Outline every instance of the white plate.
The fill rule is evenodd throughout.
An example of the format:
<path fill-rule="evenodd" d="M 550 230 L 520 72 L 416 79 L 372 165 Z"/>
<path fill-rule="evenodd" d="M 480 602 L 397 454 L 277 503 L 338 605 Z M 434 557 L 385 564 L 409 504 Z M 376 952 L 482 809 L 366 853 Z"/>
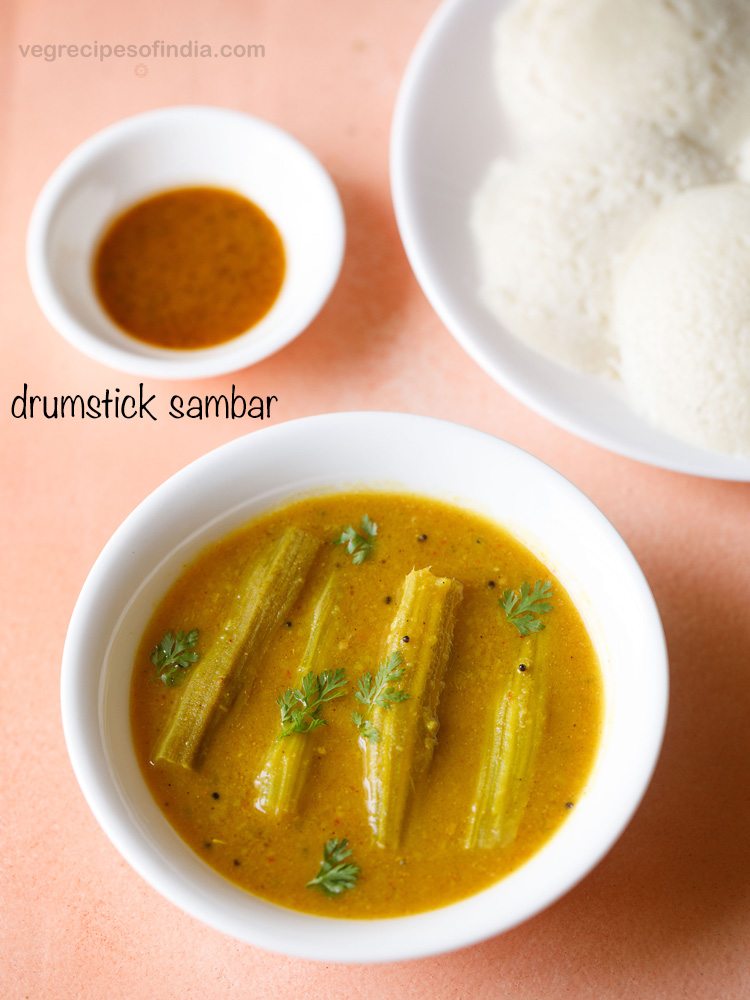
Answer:
<path fill-rule="evenodd" d="M 398 225 L 411 266 L 430 303 L 458 342 L 492 378 L 531 408 L 567 430 L 612 451 L 661 467 L 706 477 L 750 481 L 750 461 L 696 448 L 657 430 L 634 413 L 617 389 L 594 377 L 571 373 L 531 350 L 499 325 L 479 300 L 475 251 L 468 224 L 471 199 L 492 160 L 509 149 L 509 136 L 492 83 L 492 24 L 507 0 L 448 0 L 438 11 L 421 38 L 405 74 L 394 115 L 391 152 L 391 183 Z"/>

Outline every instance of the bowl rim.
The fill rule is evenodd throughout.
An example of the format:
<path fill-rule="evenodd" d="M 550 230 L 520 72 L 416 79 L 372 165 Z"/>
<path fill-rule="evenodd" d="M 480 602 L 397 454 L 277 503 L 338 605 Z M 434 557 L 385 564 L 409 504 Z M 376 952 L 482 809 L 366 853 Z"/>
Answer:
<path fill-rule="evenodd" d="M 511 0 L 442 0 L 423 30 L 411 54 L 398 91 L 391 120 L 389 166 L 392 203 L 399 233 L 409 264 L 424 295 L 445 327 L 472 360 L 500 386 L 530 409 L 564 430 L 605 450 L 645 464 L 679 473 L 717 480 L 744 482 L 750 481 L 750 458 L 700 448 L 649 425 L 628 405 L 629 412 L 643 422 L 644 429 L 674 442 L 674 454 L 660 448 L 655 451 L 615 429 L 602 428 L 596 416 L 584 419 L 547 390 L 555 378 L 582 380 L 575 392 L 578 397 L 592 384 L 600 388 L 605 384 L 597 377 L 573 372 L 539 355 L 519 339 L 518 345 L 544 363 L 548 371 L 533 380 L 510 366 L 488 349 L 484 338 L 474 333 L 471 320 L 463 315 L 458 302 L 453 302 L 430 252 L 429 240 L 423 231 L 419 212 L 411 194 L 409 140 L 413 124 L 420 116 L 422 77 L 432 62 L 436 48 L 445 36 L 454 46 L 461 41 L 456 22 L 485 6 L 494 15 Z M 505 329 L 495 320 L 499 332 Z"/>
<path fill-rule="evenodd" d="M 131 374 L 161 379 L 187 379 L 216 376 L 240 370 L 273 355 L 302 333 L 313 321 L 329 297 L 339 277 L 345 252 L 346 224 L 340 196 L 330 174 L 315 155 L 294 135 L 274 123 L 246 112 L 217 105 L 188 104 L 165 106 L 119 119 L 90 135 L 69 152 L 50 174 L 37 196 L 29 218 L 26 237 L 26 267 L 32 291 L 39 307 L 50 325 L 71 345 L 89 357 L 111 368 Z M 252 337 L 255 327 L 219 345 L 184 351 L 154 348 L 152 354 L 144 355 L 123 345 L 108 343 L 84 324 L 67 308 L 58 292 L 57 282 L 48 261 L 47 243 L 51 221 L 72 180 L 114 144 L 146 132 L 155 125 L 180 123 L 189 119 L 219 121 L 231 128 L 252 130 L 254 134 L 279 139 L 289 155 L 299 159 L 315 177 L 325 200 L 333 246 L 325 278 L 310 295 L 302 323 L 294 322 L 268 335 L 260 349 Z"/>
<path fill-rule="evenodd" d="M 413 414 L 362 411 L 319 415 L 296 419 L 246 434 L 202 455 L 154 489 L 122 522 L 105 545 L 89 573 L 74 608 L 64 646 L 60 684 L 63 731 L 72 767 L 87 803 L 106 835 L 122 856 L 156 891 L 193 917 L 235 938 L 280 954 L 331 962 L 378 963 L 420 958 L 457 950 L 510 929 L 554 903 L 589 873 L 610 850 L 632 818 L 649 785 L 662 746 L 668 703 L 668 666 L 666 642 L 655 601 L 641 569 L 623 539 L 596 505 L 564 476 L 529 453 L 497 437 L 461 424 Z M 192 476 L 210 463 L 234 461 L 260 438 L 280 452 L 285 442 L 309 431 L 319 437 L 327 431 L 370 428 L 374 423 L 400 434 L 448 430 L 459 438 L 483 441 L 482 446 L 499 455 L 512 453 L 515 458 L 534 467 L 560 490 L 567 492 L 606 533 L 622 559 L 622 572 L 627 573 L 642 602 L 653 671 L 651 729 L 639 750 L 640 758 L 629 801 L 619 805 L 615 815 L 608 814 L 594 851 L 577 859 L 568 872 L 534 899 L 519 906 L 512 918 L 498 924 L 491 911 L 484 916 L 481 928 L 454 919 L 448 932 L 439 926 L 442 916 L 490 892 L 526 868 L 538 854 L 501 880 L 474 895 L 439 908 L 408 916 L 362 920 L 322 917 L 268 904 L 295 920 L 301 918 L 312 928 L 364 927 L 361 940 L 350 934 L 344 950 L 336 941 L 336 934 L 321 936 L 281 938 L 277 932 L 253 925 L 238 927 L 231 914 L 225 914 L 172 870 L 167 871 L 157 865 L 157 852 L 131 818 L 122 825 L 106 799 L 120 792 L 110 766 L 102 780 L 90 762 L 97 749 L 106 756 L 101 699 L 97 700 L 96 739 L 87 734 L 82 703 L 92 695 L 85 687 L 86 651 L 90 632 L 97 628 L 95 603 L 111 570 L 111 558 L 154 511 L 170 491 L 182 489 Z M 548 843 L 554 842 L 566 825 L 562 823 Z M 98 665 L 100 686 L 106 672 Z M 110 623 L 109 634 L 114 634 L 116 623 Z M 417 925 L 422 933 L 411 932 Z"/>

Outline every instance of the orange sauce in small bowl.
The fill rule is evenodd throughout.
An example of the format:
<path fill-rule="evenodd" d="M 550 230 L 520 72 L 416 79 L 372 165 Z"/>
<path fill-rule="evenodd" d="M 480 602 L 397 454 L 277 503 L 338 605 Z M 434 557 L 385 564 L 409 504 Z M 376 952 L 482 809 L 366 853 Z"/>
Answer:
<path fill-rule="evenodd" d="M 279 230 L 258 206 L 237 192 L 213 187 L 187 187 L 164 192 L 136 203 L 114 219 L 101 238 L 93 259 L 93 278 L 99 301 L 110 318 L 126 333 L 153 346 L 182 350 L 212 347 L 233 339 L 256 325 L 269 311 L 279 295 L 285 275 L 285 250 Z"/>

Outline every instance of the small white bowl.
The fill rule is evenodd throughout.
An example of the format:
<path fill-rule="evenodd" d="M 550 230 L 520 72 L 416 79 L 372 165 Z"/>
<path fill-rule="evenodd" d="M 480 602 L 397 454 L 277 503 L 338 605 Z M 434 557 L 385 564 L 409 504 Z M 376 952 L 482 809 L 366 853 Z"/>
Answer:
<path fill-rule="evenodd" d="M 125 521 L 105 547 L 83 587 L 69 627 L 62 665 L 62 714 L 67 745 L 78 781 L 98 821 L 125 859 L 163 895 L 200 920 L 239 939 L 279 952 L 327 961 L 372 962 L 414 958 L 461 947 L 510 928 L 550 904 L 590 870 L 618 838 L 646 790 L 661 744 L 667 705 L 668 671 L 663 632 L 649 587 L 624 542 L 596 507 L 563 477 L 517 447 L 471 429 L 433 419 L 400 414 L 358 413 L 314 417 L 278 425 L 240 438 L 204 456 L 159 487 Z M 228 882 L 200 859 L 170 826 L 146 787 L 136 760 L 129 724 L 129 689 L 137 645 L 154 606 L 181 569 L 202 547 L 258 514 L 301 495 L 344 490 L 351 487 L 408 491 L 457 503 L 505 526 L 540 557 L 566 588 L 583 617 L 600 657 L 605 693 L 605 720 L 595 766 L 577 805 L 547 844 L 523 866 L 491 887 L 458 903 L 414 916 L 371 920 L 330 919 L 289 910 L 255 897 Z"/>
<path fill-rule="evenodd" d="M 301 332 L 317 314 L 336 283 L 343 256 L 345 237 L 344 217 L 338 194 L 327 172 L 306 148 L 280 128 L 246 114 L 221 108 L 188 106 L 160 109 L 117 122 L 83 142 L 61 163 L 40 193 L 31 216 L 27 240 L 27 266 L 34 295 L 48 320 L 73 346 L 106 365 L 132 374 L 173 379 L 218 375 L 245 367 L 279 350 Z M 215 347 L 182 351 L 153 347 L 125 334 L 103 311 L 92 283 L 92 255 L 103 231 L 114 217 L 140 199 L 171 188 L 203 185 L 230 188 L 255 202 L 278 227 L 286 251 L 286 272 L 280 294 L 269 312 L 246 333 Z"/>

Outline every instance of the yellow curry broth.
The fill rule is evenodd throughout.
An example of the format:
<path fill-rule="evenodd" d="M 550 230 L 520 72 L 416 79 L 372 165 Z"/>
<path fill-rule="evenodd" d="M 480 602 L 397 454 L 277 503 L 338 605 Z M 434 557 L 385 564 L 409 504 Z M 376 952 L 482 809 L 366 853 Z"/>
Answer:
<path fill-rule="evenodd" d="M 349 917 L 393 916 L 445 905 L 488 886 L 536 852 L 560 824 L 583 788 L 595 755 L 602 713 L 602 687 L 595 653 L 578 614 L 561 586 L 554 581 L 553 611 L 545 617 L 549 646 L 550 708 L 536 765 L 533 791 L 516 840 L 506 848 L 465 850 L 459 839 L 471 806 L 483 738 L 489 739 L 491 693 L 513 667 L 521 641 L 497 603 L 503 588 L 551 578 L 544 566 L 508 534 L 481 518 L 427 499 L 379 494 L 351 494 L 305 500 L 253 522 L 202 553 L 181 575 L 156 610 L 141 643 L 134 672 L 131 711 L 137 755 L 154 796 L 177 831 L 207 863 L 251 892 L 299 910 Z M 415 791 L 399 850 L 374 847 L 366 818 L 362 788 L 363 761 L 350 713 L 360 707 L 353 697 L 359 675 L 377 668 L 405 573 L 427 565 L 437 575 L 454 576 L 464 584 L 452 654 L 439 707 L 440 727 L 433 763 L 424 782 Z M 149 760 L 179 690 L 162 685 L 149 653 L 167 630 L 199 628 L 199 647 L 205 650 L 216 633 L 224 602 L 247 559 L 292 523 L 326 540 L 301 597 L 271 641 L 250 691 L 245 691 L 214 738 L 199 772 Z M 347 668 L 348 696 L 324 705 L 326 725 L 306 735 L 316 751 L 296 817 L 274 820 L 256 810 L 254 780 L 270 743 L 279 731 L 278 695 L 295 682 L 316 597 L 333 570 L 339 575 L 343 604 L 337 655 L 316 669 Z M 347 837 L 361 871 L 356 887 L 333 899 L 305 885 L 317 872 L 325 840 Z M 373 555 L 357 567 L 342 547 L 330 544 L 347 524 L 357 525 L 366 512 L 380 527 Z"/>

